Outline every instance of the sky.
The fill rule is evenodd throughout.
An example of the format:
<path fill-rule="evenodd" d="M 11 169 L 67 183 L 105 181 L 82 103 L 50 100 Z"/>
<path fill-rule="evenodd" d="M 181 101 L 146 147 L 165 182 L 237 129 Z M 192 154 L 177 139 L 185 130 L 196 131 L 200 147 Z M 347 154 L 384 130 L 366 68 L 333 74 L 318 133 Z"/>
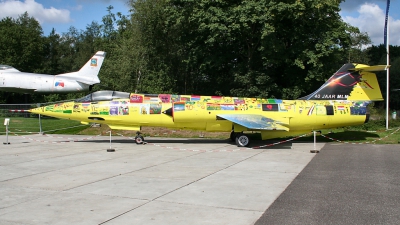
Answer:
<path fill-rule="evenodd" d="M 124 15 L 129 15 L 129 8 L 125 0 L 0 0 L 0 19 L 7 17 L 17 18 L 25 12 L 39 21 L 43 29 L 45 36 L 48 36 L 53 28 L 60 34 L 67 32 L 71 25 L 79 30 L 85 30 L 87 25 L 95 21 L 102 24 L 102 17 L 107 15 L 107 7 L 111 5 L 115 8 L 111 11 L 114 13 L 120 12 Z M 373 45 L 378 45 L 384 43 L 384 29 L 386 6 L 387 0 L 347 0 L 341 4 L 341 9 L 340 14 L 343 20 L 348 23 L 359 28 L 361 32 L 366 32 L 370 37 Z M 389 12 L 389 44 L 400 46 L 400 13 L 398 9 L 400 9 L 400 0 L 391 0 Z"/>

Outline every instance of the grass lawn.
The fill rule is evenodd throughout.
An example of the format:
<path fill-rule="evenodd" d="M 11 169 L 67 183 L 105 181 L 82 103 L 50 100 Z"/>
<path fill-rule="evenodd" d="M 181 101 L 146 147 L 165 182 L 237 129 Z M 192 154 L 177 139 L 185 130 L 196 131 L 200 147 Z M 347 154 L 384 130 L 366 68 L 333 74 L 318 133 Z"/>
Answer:
<path fill-rule="evenodd" d="M 42 132 L 53 134 L 76 134 L 88 128 L 90 125 L 83 125 L 78 121 L 67 120 L 63 119 L 47 118 L 41 118 Z M 39 133 L 40 131 L 39 118 L 11 117 L 10 118 L 9 126 L 8 128 L 10 132 L 19 133 Z M 5 134 L 5 127 L 7 126 L 2 125 L 3 127 L 1 134 Z M 5 117 L 0 117 L 0 121 L 4 121 Z"/>

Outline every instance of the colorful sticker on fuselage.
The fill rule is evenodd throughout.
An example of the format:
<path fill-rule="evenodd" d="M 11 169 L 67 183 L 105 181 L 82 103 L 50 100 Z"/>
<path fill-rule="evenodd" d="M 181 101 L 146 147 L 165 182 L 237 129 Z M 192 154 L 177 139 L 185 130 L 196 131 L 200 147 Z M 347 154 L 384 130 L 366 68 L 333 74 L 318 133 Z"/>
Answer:
<path fill-rule="evenodd" d="M 150 104 L 142 104 L 140 108 L 140 114 L 146 115 L 149 114 L 150 110 Z"/>
<path fill-rule="evenodd" d="M 50 105 L 45 107 L 45 111 L 53 111 L 54 107 L 54 105 Z"/>
<path fill-rule="evenodd" d="M 207 110 L 221 110 L 221 105 L 220 104 L 212 103 L 207 103 Z"/>
<path fill-rule="evenodd" d="M 283 111 L 288 111 L 292 109 L 292 105 L 288 104 L 283 104 L 280 106 L 280 110 Z"/>
<path fill-rule="evenodd" d="M 217 103 L 221 102 L 222 98 L 221 96 L 211 96 L 211 100 L 215 103 Z"/>
<path fill-rule="evenodd" d="M 64 113 L 64 110 L 63 103 L 58 103 L 60 104 L 55 104 L 53 110 L 52 109 L 53 112 Z"/>
<path fill-rule="evenodd" d="M 160 104 L 150 104 L 150 107 L 149 114 L 161 114 L 162 105 Z"/>
<path fill-rule="evenodd" d="M 81 106 L 82 106 L 81 111 L 86 112 L 90 111 L 90 109 L 91 103 L 82 103 Z"/>
<path fill-rule="evenodd" d="M 234 99 L 234 104 L 245 104 L 246 103 L 244 99 L 242 98 L 234 98 L 233 101 Z"/>
<path fill-rule="evenodd" d="M 118 112 L 119 102 L 117 101 L 110 101 L 109 115 L 118 115 L 119 113 L 118 114 L 119 110 Z"/>
<path fill-rule="evenodd" d="M 147 103 L 159 103 L 160 101 L 159 97 L 157 96 L 159 95 L 145 95 L 144 97 L 144 101 L 142 102 Z"/>
<path fill-rule="evenodd" d="M 220 107 L 221 105 L 221 110 L 230 110 L 234 111 L 235 109 L 235 105 L 231 104 L 221 104 Z"/>
<path fill-rule="evenodd" d="M 143 103 L 143 95 L 133 94 L 131 94 L 130 97 L 130 103 Z"/>
<path fill-rule="evenodd" d="M 169 94 L 161 94 L 159 95 L 159 99 L 160 99 L 162 103 L 170 103 L 171 101 L 171 95 Z"/>
<path fill-rule="evenodd" d="M 235 110 L 245 111 L 248 110 L 248 105 L 246 104 L 238 104 L 235 106 Z"/>
<path fill-rule="evenodd" d="M 118 106 L 114 105 L 110 105 L 109 115 L 118 115 Z"/>
<path fill-rule="evenodd" d="M 233 98 L 231 97 L 223 97 L 222 100 L 222 102 L 228 104 L 232 104 L 233 102 Z"/>
<path fill-rule="evenodd" d="M 336 105 L 335 112 L 336 113 L 343 114 L 347 114 L 348 112 L 348 108 L 346 108 L 346 107 L 342 105 L 338 105 L 337 107 Z"/>
<path fill-rule="evenodd" d="M 128 105 L 120 105 L 119 108 L 119 112 L 118 110 L 119 115 L 129 115 L 129 109 Z"/>
<path fill-rule="evenodd" d="M 195 95 L 191 95 L 191 101 L 200 101 L 201 100 L 201 96 Z"/>
<path fill-rule="evenodd" d="M 183 111 L 185 111 L 185 103 L 174 103 L 173 109 L 174 107 L 174 112 Z"/>
<path fill-rule="evenodd" d="M 80 113 L 81 111 L 80 103 L 74 103 L 73 112 L 76 113 Z"/>
<path fill-rule="evenodd" d="M 277 104 L 262 104 L 262 110 L 265 111 L 279 111 L 279 105 Z"/>
<path fill-rule="evenodd" d="M 191 100 L 190 96 L 185 95 L 181 95 L 180 97 L 180 101 L 185 102 L 190 102 Z"/>
<path fill-rule="evenodd" d="M 171 95 L 171 102 L 179 102 L 180 100 L 180 96 L 178 95 Z"/>

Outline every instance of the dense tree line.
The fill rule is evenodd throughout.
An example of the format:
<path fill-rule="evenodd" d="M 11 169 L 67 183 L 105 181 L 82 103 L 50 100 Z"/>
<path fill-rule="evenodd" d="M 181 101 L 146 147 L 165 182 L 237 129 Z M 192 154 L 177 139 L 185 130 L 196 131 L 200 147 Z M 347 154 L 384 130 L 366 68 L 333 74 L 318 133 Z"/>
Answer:
<path fill-rule="evenodd" d="M 54 30 L 46 36 L 38 22 L 26 13 L 15 19 L 6 17 L 0 21 L 0 64 L 8 64 L 22 71 L 52 74 L 56 74 L 78 70 L 97 50 L 107 51 L 107 55 L 100 73 L 101 84 L 96 86 L 94 90 L 108 89 L 131 92 L 245 96 L 277 98 L 297 98 L 308 94 L 317 88 L 343 64 L 349 62 L 355 62 L 369 64 L 386 64 L 386 49 L 382 45 L 363 48 L 371 43 L 368 35 L 342 21 L 339 14 L 339 0 L 288 1 L 264 0 L 229 1 L 215 0 L 130 0 L 131 15 L 114 14 L 112 5 L 107 8 L 108 12 L 100 22 L 93 22 L 87 25 L 85 30 L 78 30 L 72 26 L 66 33 L 59 34 Z M 400 81 L 397 77 L 400 69 L 400 47 L 391 45 L 391 88 L 400 88 Z M 65 95 L 33 95 L 28 98 L 32 102 L 43 102 L 74 98 L 87 93 L 74 93 Z M 26 96 L 19 94 L 0 92 L 0 103 L 22 103 Z M 382 91 L 385 92 L 386 75 L 379 75 Z M 391 105 L 400 106 L 399 98 L 390 98 Z"/>

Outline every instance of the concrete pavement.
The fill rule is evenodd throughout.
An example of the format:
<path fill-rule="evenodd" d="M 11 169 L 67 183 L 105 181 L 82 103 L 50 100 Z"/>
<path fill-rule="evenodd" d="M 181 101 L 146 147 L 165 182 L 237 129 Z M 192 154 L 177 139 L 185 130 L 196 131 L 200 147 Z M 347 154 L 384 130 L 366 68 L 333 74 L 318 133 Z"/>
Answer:
<path fill-rule="evenodd" d="M 12 144 L 0 146 L 0 224 L 137 224 L 254 224 L 311 160 L 316 155 L 309 152 L 313 147 L 313 143 L 286 143 L 265 149 L 238 148 L 224 140 L 188 139 L 146 138 L 148 145 L 137 145 L 130 139 L 123 137 L 113 137 L 111 146 L 116 152 L 106 152 L 110 145 L 108 136 L 102 137 L 55 135 L 30 135 L 28 136 L 10 136 L 8 141 Z M 317 149 L 321 149 L 325 144 L 317 142 Z"/>

